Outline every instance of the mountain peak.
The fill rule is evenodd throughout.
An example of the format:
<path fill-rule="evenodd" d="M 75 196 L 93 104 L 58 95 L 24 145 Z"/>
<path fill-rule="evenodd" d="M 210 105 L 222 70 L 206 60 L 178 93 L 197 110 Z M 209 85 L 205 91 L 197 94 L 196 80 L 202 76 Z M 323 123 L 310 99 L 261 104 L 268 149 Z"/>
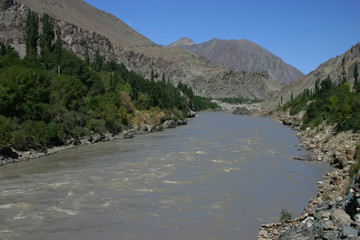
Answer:
<path fill-rule="evenodd" d="M 192 39 L 184 37 L 179 40 L 168 45 L 168 47 L 172 47 L 185 46 L 190 46 L 195 44 Z"/>
<path fill-rule="evenodd" d="M 259 45 L 247 39 L 239 39 L 241 40 L 229 39 L 230 40 L 213 38 L 211 40 L 197 44 L 187 45 L 182 44 L 176 46 L 185 48 L 195 53 L 208 59 L 218 67 L 224 69 L 236 71 L 257 72 L 262 72 L 264 71 L 268 73 L 272 79 L 275 79 L 282 83 L 286 84 L 301 78 L 305 75 L 294 67 L 287 64 L 281 59 Z"/>

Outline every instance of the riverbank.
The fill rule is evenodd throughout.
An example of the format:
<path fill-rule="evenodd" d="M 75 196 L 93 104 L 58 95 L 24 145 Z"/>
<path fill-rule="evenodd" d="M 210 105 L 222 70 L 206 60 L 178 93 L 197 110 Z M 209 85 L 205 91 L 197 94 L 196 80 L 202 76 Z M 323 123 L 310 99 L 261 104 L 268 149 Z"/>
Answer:
<path fill-rule="evenodd" d="M 78 139 L 72 138 L 66 141 L 64 145 L 47 148 L 42 150 L 18 151 L 13 149 L 0 153 L 0 166 L 8 164 L 13 164 L 28 160 L 35 159 L 60 152 L 69 149 L 86 145 L 115 140 L 132 138 L 138 135 L 146 134 L 155 132 L 164 131 L 165 129 L 174 128 L 181 125 L 186 125 L 188 120 L 171 119 L 159 124 L 139 125 L 123 131 L 119 134 L 115 135 L 108 133 L 101 134 L 97 133 Z"/>
<path fill-rule="evenodd" d="M 332 166 L 332 170 L 323 177 L 323 180 L 318 182 L 318 192 L 316 198 L 310 200 L 309 204 L 305 207 L 302 216 L 282 223 L 265 224 L 260 227 L 258 238 L 262 240 L 279 239 L 338 239 L 342 238 L 351 239 L 357 239 L 358 233 L 360 229 L 360 218 L 359 209 L 360 205 L 359 174 L 352 180 L 349 176 L 349 170 L 354 161 L 355 148 L 359 143 L 360 134 L 355 134 L 350 131 L 336 134 L 333 127 L 323 124 L 314 129 L 308 128 L 304 130 L 301 129 L 301 121 L 304 111 L 295 116 L 290 116 L 289 112 L 278 111 L 269 116 L 274 120 L 299 131 L 297 135 L 300 139 L 300 144 L 308 150 L 310 154 L 305 158 L 297 160 L 322 161 L 327 162 Z"/>

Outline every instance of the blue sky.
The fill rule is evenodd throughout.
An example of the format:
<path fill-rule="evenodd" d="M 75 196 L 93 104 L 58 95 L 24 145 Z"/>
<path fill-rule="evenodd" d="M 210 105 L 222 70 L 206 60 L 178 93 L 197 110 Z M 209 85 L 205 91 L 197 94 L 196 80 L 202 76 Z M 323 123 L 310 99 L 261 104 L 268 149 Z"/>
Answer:
<path fill-rule="evenodd" d="M 301 71 L 306 74 L 315 69 L 322 63 L 345 52 L 360 41 L 360 0 L 247 0 L 224 0 L 220 1 L 212 0 L 205 1 L 201 0 L 135 0 L 131 1 L 95 0 L 84 0 L 92 5 L 115 15 L 134 29 L 157 44 L 167 45 L 184 37 L 192 38 L 196 44 L 213 38 L 224 39 L 247 39 L 260 45 L 281 58 L 287 63 L 296 67 Z"/>

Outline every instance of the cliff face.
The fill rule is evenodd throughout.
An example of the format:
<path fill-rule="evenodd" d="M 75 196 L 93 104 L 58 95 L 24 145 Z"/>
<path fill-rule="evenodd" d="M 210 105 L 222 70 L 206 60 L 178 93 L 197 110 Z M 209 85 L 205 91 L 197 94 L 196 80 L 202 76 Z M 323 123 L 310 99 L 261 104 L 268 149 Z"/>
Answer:
<path fill-rule="evenodd" d="M 169 45 L 168 47 L 173 47 L 175 46 L 185 48 L 197 54 L 205 57 L 215 64 L 217 66 L 223 69 L 229 69 L 235 71 L 260 72 L 264 71 L 268 73 L 270 77 L 283 83 L 289 83 L 301 78 L 305 75 L 294 67 L 286 63 L 280 58 L 276 56 L 264 48 L 255 43 L 245 39 L 239 40 L 225 40 L 213 39 L 209 41 L 198 44 L 191 44 L 191 40 L 183 38 L 183 39 Z"/>
<path fill-rule="evenodd" d="M 17 1 L 9 0 L 0 0 L 0 41 L 10 43 L 23 57 L 25 53 L 25 30 L 26 16 L 28 7 L 38 12 L 40 17 L 44 11 L 51 16 L 56 31 L 60 36 L 63 42 L 63 46 L 82 58 L 85 52 L 85 47 L 88 46 L 91 59 L 95 55 L 95 51 L 99 49 L 101 54 L 107 59 L 112 59 L 118 62 L 123 62 L 129 70 L 132 70 L 145 77 L 150 78 L 152 68 L 155 73 L 155 80 L 160 80 L 163 72 L 174 84 L 181 82 L 193 87 L 195 93 L 203 96 L 222 97 L 240 97 L 264 99 L 270 98 L 281 88 L 281 84 L 271 79 L 270 75 L 263 73 L 253 73 L 228 71 L 217 68 L 210 61 L 187 50 L 179 48 L 164 49 L 132 29 L 114 16 L 95 8 L 81 0 L 21 0 Z"/>

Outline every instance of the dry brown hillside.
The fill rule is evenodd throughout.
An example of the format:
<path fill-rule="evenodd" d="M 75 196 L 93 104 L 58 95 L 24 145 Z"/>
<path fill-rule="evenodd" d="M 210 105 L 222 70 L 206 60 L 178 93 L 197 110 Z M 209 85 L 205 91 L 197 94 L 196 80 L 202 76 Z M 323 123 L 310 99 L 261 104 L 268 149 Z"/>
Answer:
<path fill-rule="evenodd" d="M 105 59 L 112 59 L 125 64 L 127 68 L 149 78 L 153 68 L 156 78 L 160 79 L 163 73 L 175 84 L 182 82 L 192 87 L 196 93 L 204 96 L 221 97 L 240 97 L 264 99 L 270 98 L 281 88 L 281 84 L 273 79 L 266 73 L 254 73 L 227 71 L 218 68 L 208 60 L 185 49 L 179 48 L 165 49 L 138 33 L 112 14 L 99 10 L 82 0 L 0 0 L 0 41 L 11 43 L 16 49 L 23 52 L 24 48 L 24 37 L 27 8 L 37 11 L 40 15 L 44 12 L 48 13 L 53 19 L 56 31 L 60 32 L 65 47 L 82 58 L 87 44 L 91 57 L 98 48 Z"/>

